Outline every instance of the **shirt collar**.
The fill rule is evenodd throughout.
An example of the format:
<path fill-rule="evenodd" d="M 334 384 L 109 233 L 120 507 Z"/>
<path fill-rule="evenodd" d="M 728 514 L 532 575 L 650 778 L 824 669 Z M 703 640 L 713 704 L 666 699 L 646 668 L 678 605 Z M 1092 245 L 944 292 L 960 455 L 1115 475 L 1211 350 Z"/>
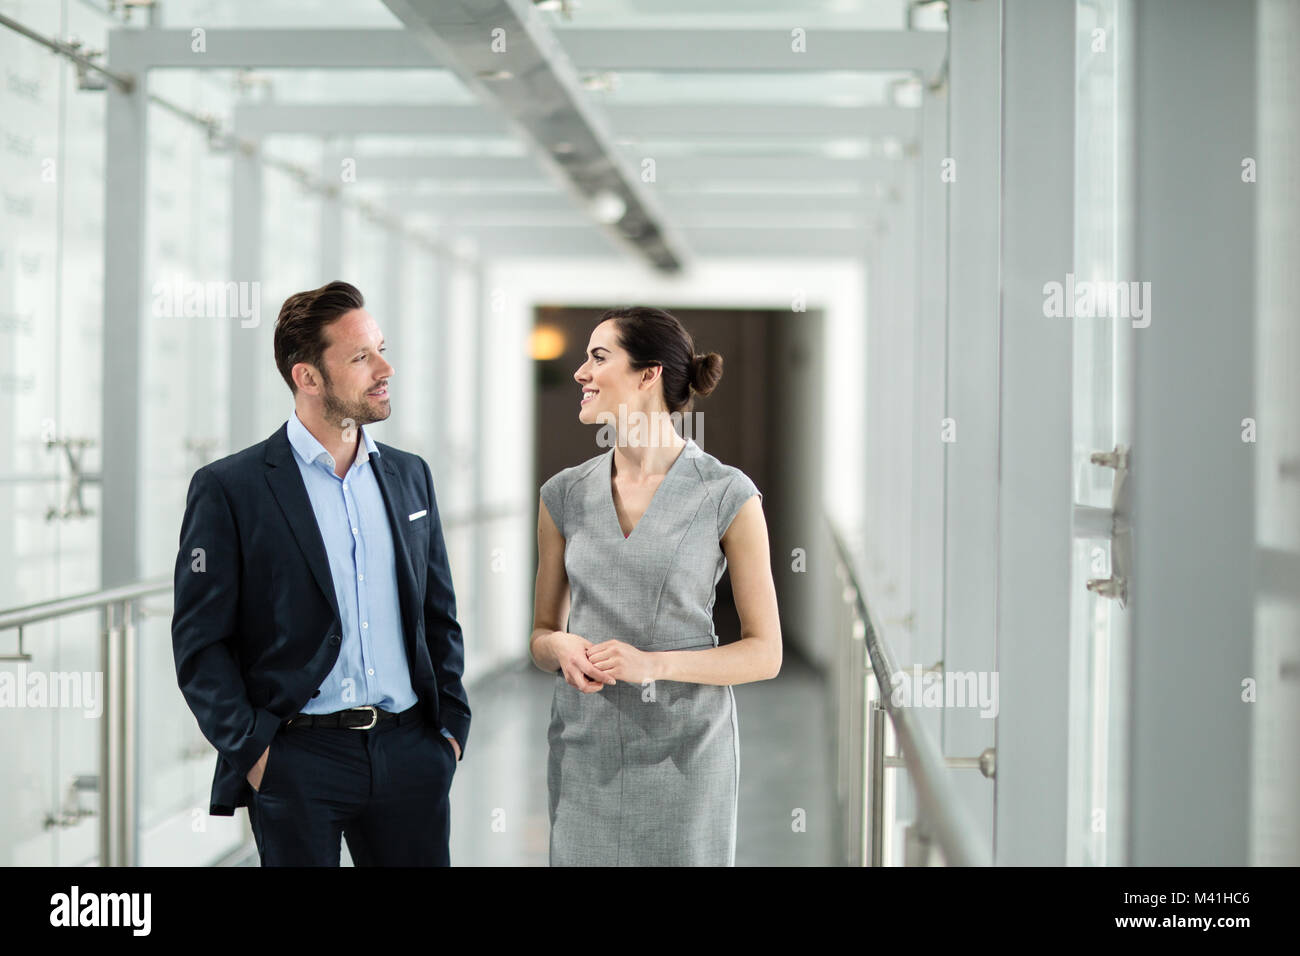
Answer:
<path fill-rule="evenodd" d="M 302 460 L 309 464 L 322 460 L 328 465 L 331 457 L 329 453 L 316 437 L 308 430 L 298 417 L 295 409 L 287 423 L 287 436 L 292 447 Z M 359 426 L 366 454 L 377 459 L 380 454 L 378 446 L 363 426 Z"/>

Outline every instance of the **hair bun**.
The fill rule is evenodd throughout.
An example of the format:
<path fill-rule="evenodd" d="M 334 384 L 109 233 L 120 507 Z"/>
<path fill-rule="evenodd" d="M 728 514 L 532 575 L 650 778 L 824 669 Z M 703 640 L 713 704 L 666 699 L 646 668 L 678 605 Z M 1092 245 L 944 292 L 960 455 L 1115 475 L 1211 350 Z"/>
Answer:
<path fill-rule="evenodd" d="M 713 391 L 722 375 L 722 358 L 716 351 L 705 354 L 695 354 L 692 359 L 691 366 L 691 387 L 699 395 L 706 396 Z"/>

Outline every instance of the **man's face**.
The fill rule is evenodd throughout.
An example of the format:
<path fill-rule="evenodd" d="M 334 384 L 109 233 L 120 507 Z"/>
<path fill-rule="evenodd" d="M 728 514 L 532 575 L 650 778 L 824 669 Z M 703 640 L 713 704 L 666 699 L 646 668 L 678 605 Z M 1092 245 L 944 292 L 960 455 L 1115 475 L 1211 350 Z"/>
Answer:
<path fill-rule="evenodd" d="M 354 309 L 324 328 L 324 334 L 328 344 L 322 360 L 324 418 L 341 428 L 346 428 L 345 419 L 358 426 L 387 419 L 391 413 L 388 380 L 395 370 L 384 358 L 384 339 L 372 316 L 363 309 Z"/>

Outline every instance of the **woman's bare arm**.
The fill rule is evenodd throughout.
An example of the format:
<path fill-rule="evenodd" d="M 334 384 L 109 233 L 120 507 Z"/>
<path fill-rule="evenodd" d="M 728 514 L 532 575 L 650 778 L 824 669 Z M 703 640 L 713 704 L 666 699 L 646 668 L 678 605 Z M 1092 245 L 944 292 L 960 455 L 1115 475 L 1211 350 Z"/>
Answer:
<path fill-rule="evenodd" d="M 569 683 L 581 690 L 592 693 L 615 680 L 602 674 L 586 659 L 585 648 L 592 643 L 580 636 L 567 633 L 563 629 L 569 615 L 570 589 L 564 562 L 565 542 L 544 503 L 539 500 L 538 539 L 538 567 L 535 589 L 534 621 L 530 642 L 530 656 L 538 668 L 549 673 L 562 672 Z"/>

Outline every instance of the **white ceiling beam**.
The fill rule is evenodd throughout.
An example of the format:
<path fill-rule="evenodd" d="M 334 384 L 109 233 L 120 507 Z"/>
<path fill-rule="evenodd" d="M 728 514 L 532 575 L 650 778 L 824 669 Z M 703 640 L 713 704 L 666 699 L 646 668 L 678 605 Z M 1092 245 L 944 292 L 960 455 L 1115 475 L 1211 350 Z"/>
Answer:
<path fill-rule="evenodd" d="M 355 157 L 357 181 L 376 179 L 404 181 L 487 181 L 506 180 L 516 182 L 529 181 L 555 188 L 553 181 L 541 177 L 536 161 L 529 156 L 361 156 Z"/>
<path fill-rule="evenodd" d="M 215 69 L 439 69 L 440 65 L 431 59 L 429 51 L 411 34 L 400 28 L 345 29 L 253 28 L 204 28 L 202 52 L 195 52 L 192 27 L 160 29 L 124 29 L 115 31 L 114 52 L 122 52 L 125 62 L 148 64 L 148 68 Z"/>
<path fill-rule="evenodd" d="M 902 160 L 844 159 L 816 156 L 789 158 L 714 155 L 675 156 L 655 157 L 656 182 L 651 185 L 660 189 L 686 187 L 702 181 L 742 184 L 748 181 L 807 183 L 893 183 L 906 168 Z M 466 156 L 355 156 L 357 181 L 379 180 L 444 182 L 448 181 L 511 182 L 541 185 L 550 182 L 539 177 L 536 164 L 530 157 Z"/>
<path fill-rule="evenodd" d="M 556 28 L 555 34 L 579 70 L 724 72 L 825 71 L 916 71 L 929 78 L 937 73 L 947 53 L 948 33 L 940 31 L 905 31 L 831 28 L 806 30 L 803 52 L 796 52 L 793 32 L 797 23 L 789 29 L 733 28 L 642 29 Z"/>
<path fill-rule="evenodd" d="M 785 230 L 725 229 L 689 229 L 689 237 L 693 256 L 700 258 L 800 258 L 819 259 L 862 256 L 871 242 L 865 232 L 848 230 Z M 602 257 L 614 257 L 619 254 L 595 229 L 565 229 L 548 231 L 510 228 L 459 229 L 457 234 L 473 239 L 482 255 L 491 259 L 510 258 L 569 257 L 587 260 Z"/>
<path fill-rule="evenodd" d="M 920 110 L 888 106 L 866 106 L 844 107 L 814 104 L 723 103 L 681 103 L 608 105 L 605 110 L 619 135 L 673 137 L 702 135 L 711 137 L 765 134 L 793 137 L 915 137 L 919 129 Z"/>
<path fill-rule="evenodd" d="M 639 29 L 566 28 L 552 31 L 573 67 L 581 71 L 815 72 L 820 71 L 916 71 L 928 77 L 937 72 L 947 52 L 947 32 L 844 29 L 808 30 L 805 53 L 793 52 L 790 31 L 744 28 Z M 276 69 L 428 69 L 443 66 L 408 30 L 390 28 L 344 28 L 322 29 L 280 28 L 207 28 L 204 35 L 204 52 L 194 52 L 191 27 L 163 29 L 128 30 L 119 48 L 132 63 L 148 63 L 151 68 L 220 69 L 245 68 Z M 478 27 L 484 50 L 491 40 L 489 29 Z"/>
<path fill-rule="evenodd" d="M 249 135 L 314 135 L 471 136 L 513 138 L 514 134 L 501 116 L 477 103 L 457 104 L 329 103 L 280 101 L 265 103 L 238 102 L 233 111 L 235 131 Z"/>
<path fill-rule="evenodd" d="M 792 221 L 804 217 L 848 212 L 860 215 L 878 213 L 883 202 L 865 193 L 850 195 L 835 193 L 769 194 L 705 194 L 685 192 L 667 192 L 662 195 L 664 206 L 679 220 L 684 222 L 691 217 L 753 213 L 771 217 L 786 216 Z M 513 192 L 427 195 L 398 192 L 386 192 L 382 200 L 391 207 L 409 213 L 427 213 L 441 217 L 468 217 L 474 214 L 514 214 L 529 215 L 570 213 L 573 209 L 572 198 L 560 191 L 548 192 Z"/>
<path fill-rule="evenodd" d="M 679 103 L 647 105 L 608 105 L 603 109 L 617 137 L 665 137 L 770 135 L 800 139 L 810 137 L 845 138 L 884 137 L 915 138 L 919 128 L 919 109 L 891 107 L 840 107 L 810 104 Z M 294 134 L 341 135 L 513 136 L 503 117 L 476 104 L 431 104 L 270 102 L 237 104 L 235 111 L 235 129 L 251 135 Z"/>
<path fill-rule="evenodd" d="M 887 159 L 838 158 L 814 155 L 790 157 L 719 155 L 656 155 L 652 150 L 648 152 L 655 160 L 656 179 L 659 186 L 682 185 L 705 180 L 715 183 L 754 181 L 851 182 L 894 182 L 906 169 L 905 161 Z"/>
<path fill-rule="evenodd" d="M 797 213 L 780 212 L 769 213 L 759 209 L 734 209 L 727 211 L 704 211 L 683 207 L 674 211 L 674 221 L 683 229 L 706 228 L 745 230 L 863 230 L 875 219 L 862 211 L 844 210 L 803 210 Z M 479 210 L 465 210 L 444 220 L 452 231 L 458 232 L 463 228 L 502 228 L 530 230 L 590 229 L 594 226 L 582 212 L 571 208 L 554 210 L 485 209 Z"/>

